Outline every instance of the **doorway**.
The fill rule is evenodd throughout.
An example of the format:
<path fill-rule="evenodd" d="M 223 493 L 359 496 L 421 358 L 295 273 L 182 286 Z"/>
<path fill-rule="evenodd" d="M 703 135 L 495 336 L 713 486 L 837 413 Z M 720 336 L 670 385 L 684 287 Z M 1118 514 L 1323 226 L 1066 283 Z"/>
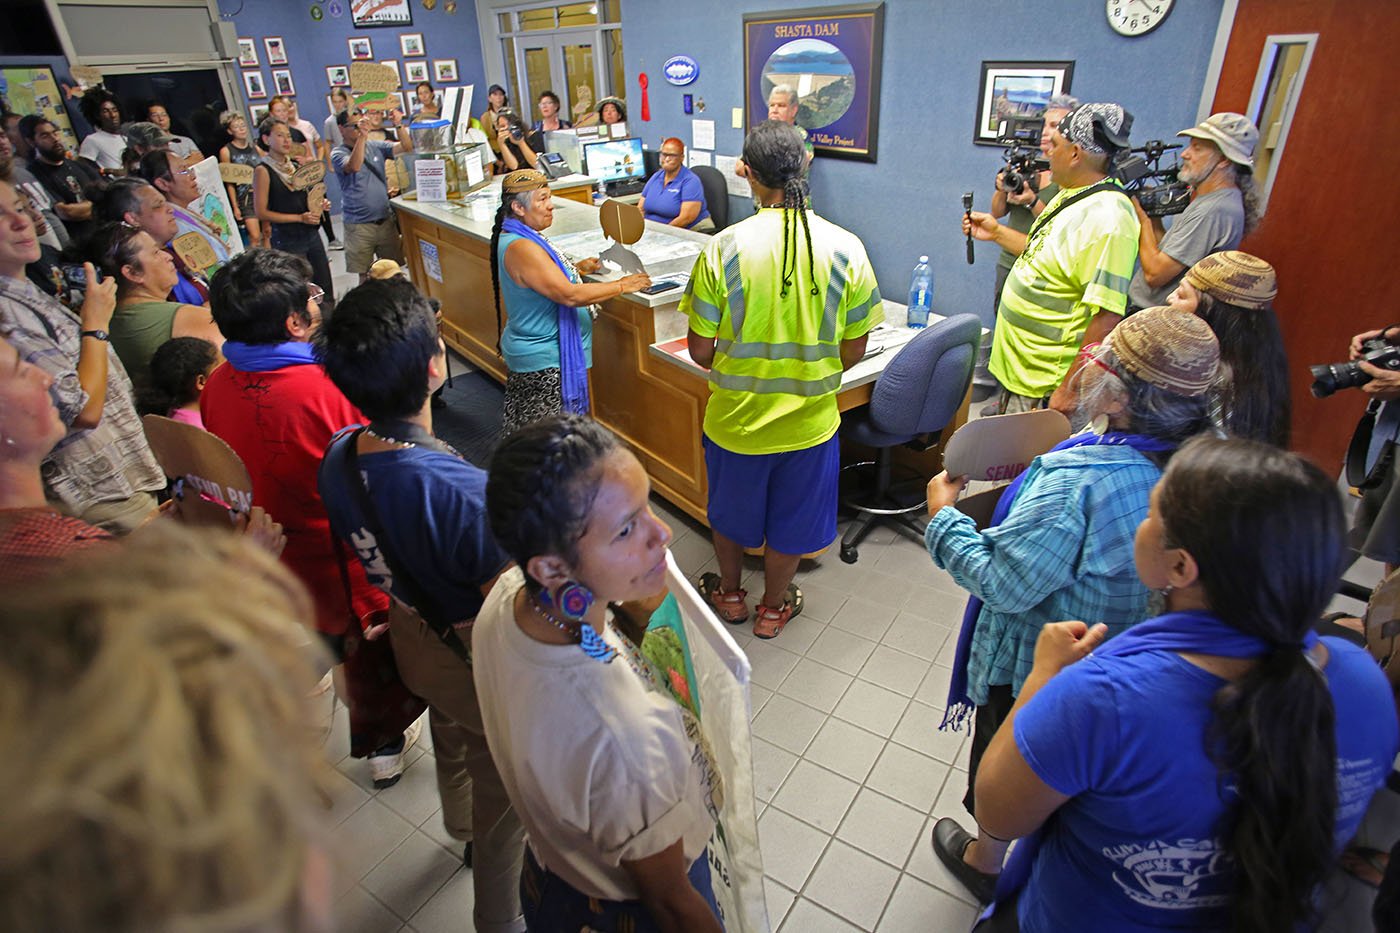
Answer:
<path fill-rule="evenodd" d="M 602 97 L 621 96 L 625 88 L 619 2 L 612 0 L 595 2 L 535 5 L 498 13 L 495 19 L 512 94 L 518 111 L 528 124 L 541 120 L 538 103 L 541 92 L 551 90 L 561 101 L 560 117 L 573 122 L 594 112 Z"/>
<path fill-rule="evenodd" d="M 219 72 L 213 69 L 158 72 L 145 72 L 125 74 L 103 73 L 103 84 L 117 95 L 129 120 L 145 120 L 146 107 L 155 100 L 164 104 L 171 118 L 173 132 L 193 139 L 205 155 L 215 155 L 226 140 L 218 121 L 220 115 L 227 107 Z"/>

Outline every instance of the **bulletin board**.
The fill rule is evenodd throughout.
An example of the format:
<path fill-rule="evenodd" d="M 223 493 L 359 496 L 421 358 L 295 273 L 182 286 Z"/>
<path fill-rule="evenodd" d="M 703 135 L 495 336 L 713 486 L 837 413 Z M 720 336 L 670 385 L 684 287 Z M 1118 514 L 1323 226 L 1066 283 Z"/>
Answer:
<path fill-rule="evenodd" d="M 57 125 L 67 147 L 75 151 L 79 143 L 63 104 L 63 90 L 57 82 L 52 68 L 48 66 L 0 68 L 0 96 L 7 105 L 9 111 L 21 114 L 40 114 Z"/>

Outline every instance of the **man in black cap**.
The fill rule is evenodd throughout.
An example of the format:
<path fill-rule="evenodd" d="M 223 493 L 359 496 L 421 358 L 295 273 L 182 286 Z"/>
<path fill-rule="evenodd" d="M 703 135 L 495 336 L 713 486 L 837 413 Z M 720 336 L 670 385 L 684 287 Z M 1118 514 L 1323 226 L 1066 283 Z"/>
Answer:
<path fill-rule="evenodd" d="M 1128 197 L 1108 173 L 1116 155 L 1127 148 L 1132 116 L 1115 103 L 1088 103 L 1071 110 L 1051 135 L 1048 155 L 1051 177 L 1060 188 L 1025 235 L 999 223 L 991 214 L 973 211 L 963 219 L 963 229 L 978 239 L 995 242 L 1018 257 L 1009 274 L 1001 298 L 989 369 L 1003 387 L 998 404 L 999 415 L 1050 406 L 1072 416 L 1075 408 L 1070 379 L 1077 370 L 1080 346 L 1101 341 L 1126 312 L 1128 286 L 1138 252 L 1139 223 Z"/>

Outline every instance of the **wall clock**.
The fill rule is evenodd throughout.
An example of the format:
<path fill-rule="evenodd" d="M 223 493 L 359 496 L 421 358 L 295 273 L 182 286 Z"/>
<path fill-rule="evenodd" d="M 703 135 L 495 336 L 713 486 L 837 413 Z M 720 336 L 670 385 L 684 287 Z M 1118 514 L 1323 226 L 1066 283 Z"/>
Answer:
<path fill-rule="evenodd" d="M 1106 16 L 1112 29 L 1121 35 L 1128 37 L 1136 37 L 1144 35 L 1156 29 L 1169 15 L 1174 5 L 1174 0 L 1106 0 Z"/>

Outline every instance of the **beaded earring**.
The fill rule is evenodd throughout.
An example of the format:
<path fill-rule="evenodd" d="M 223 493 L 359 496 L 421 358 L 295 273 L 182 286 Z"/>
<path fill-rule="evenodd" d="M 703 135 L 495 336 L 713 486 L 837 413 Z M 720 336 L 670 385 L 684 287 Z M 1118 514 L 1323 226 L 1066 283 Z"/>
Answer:
<path fill-rule="evenodd" d="M 606 643 L 598 632 L 582 619 L 594 603 L 596 597 L 583 585 L 574 581 L 569 581 L 560 587 L 555 597 L 551 597 L 547 591 L 541 592 L 540 597 L 546 605 L 553 604 L 565 618 L 578 623 L 581 650 L 592 659 L 605 663 L 611 662 L 617 655 L 617 651 Z"/>

